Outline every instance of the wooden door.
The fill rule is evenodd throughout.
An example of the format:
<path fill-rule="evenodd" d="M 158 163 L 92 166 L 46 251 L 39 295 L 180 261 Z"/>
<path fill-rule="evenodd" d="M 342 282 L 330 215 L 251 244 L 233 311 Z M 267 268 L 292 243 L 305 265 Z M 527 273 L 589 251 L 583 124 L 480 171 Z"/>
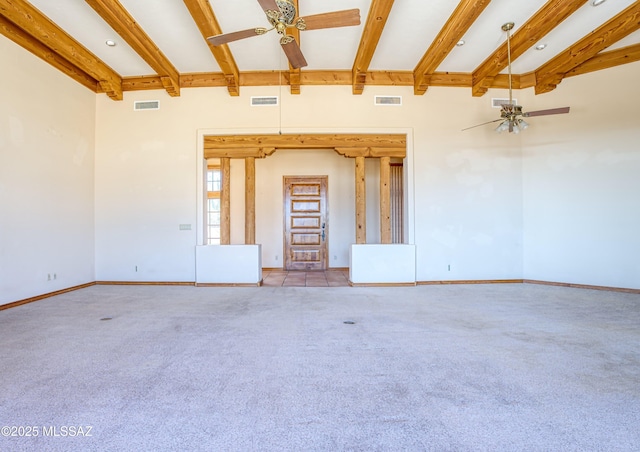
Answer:
<path fill-rule="evenodd" d="M 328 182 L 328 176 L 284 176 L 284 269 L 289 270 L 323 270 L 327 269 L 328 231 L 327 188 Z"/>

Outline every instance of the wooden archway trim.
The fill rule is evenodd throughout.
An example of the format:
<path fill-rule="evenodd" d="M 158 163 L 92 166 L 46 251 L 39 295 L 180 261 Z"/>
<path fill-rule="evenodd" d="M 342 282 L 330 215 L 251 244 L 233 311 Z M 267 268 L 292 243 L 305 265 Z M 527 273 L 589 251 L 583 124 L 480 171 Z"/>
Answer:
<path fill-rule="evenodd" d="M 406 134 L 268 134 L 266 135 L 208 135 L 204 137 L 204 158 L 264 158 L 272 154 L 278 149 L 333 149 L 340 154 L 350 158 L 361 157 L 368 157 L 372 158 L 387 157 L 404 158 L 406 154 Z"/>
<path fill-rule="evenodd" d="M 245 182 L 245 243 L 252 244 L 255 240 L 255 158 L 264 158 L 271 155 L 278 149 L 304 150 L 309 149 L 333 149 L 340 155 L 356 159 L 356 243 L 366 243 L 366 205 L 364 163 L 364 158 L 380 158 L 380 222 L 382 243 L 391 243 L 389 164 L 391 158 L 406 158 L 407 134 L 263 134 L 259 135 L 204 135 L 204 158 L 220 158 L 226 173 L 223 177 L 223 187 L 221 191 L 221 245 L 230 244 L 230 214 L 229 163 L 230 159 L 245 159 L 245 171 L 247 175 Z"/>

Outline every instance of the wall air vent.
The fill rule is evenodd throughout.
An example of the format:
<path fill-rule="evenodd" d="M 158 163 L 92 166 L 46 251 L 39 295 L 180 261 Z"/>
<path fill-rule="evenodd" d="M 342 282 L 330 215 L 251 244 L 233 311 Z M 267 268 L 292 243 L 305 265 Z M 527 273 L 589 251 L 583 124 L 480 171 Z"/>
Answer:
<path fill-rule="evenodd" d="M 153 101 L 134 101 L 134 110 L 136 111 L 147 110 L 159 110 L 159 103 L 158 99 Z"/>
<path fill-rule="evenodd" d="M 276 96 L 252 96 L 251 99 L 251 106 L 277 106 L 278 104 L 278 97 Z"/>
<path fill-rule="evenodd" d="M 491 100 L 492 108 L 500 108 L 503 106 L 501 105 L 509 104 L 509 99 L 507 98 L 492 98 Z M 513 104 L 518 105 L 518 102 L 516 98 L 512 99 L 513 103 Z"/>
<path fill-rule="evenodd" d="M 374 104 L 380 106 L 401 106 L 402 104 L 402 97 L 400 96 L 375 96 L 374 99 Z"/>

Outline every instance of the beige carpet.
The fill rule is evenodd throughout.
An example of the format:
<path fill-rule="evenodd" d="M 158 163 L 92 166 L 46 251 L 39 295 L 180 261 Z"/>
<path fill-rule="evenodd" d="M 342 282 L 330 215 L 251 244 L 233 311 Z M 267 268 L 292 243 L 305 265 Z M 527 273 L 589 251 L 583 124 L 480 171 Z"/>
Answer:
<path fill-rule="evenodd" d="M 307 288 L 287 287 L 219 288 L 124 286 L 96 286 L 0 312 L 0 418 L 2 451 L 181 450 L 224 451 L 388 451 L 405 450 L 462 451 L 637 451 L 640 440 L 640 295 L 520 284 L 506 285 L 430 286 L 399 288 Z M 27 428 L 38 429 L 38 436 L 23 437 Z"/>

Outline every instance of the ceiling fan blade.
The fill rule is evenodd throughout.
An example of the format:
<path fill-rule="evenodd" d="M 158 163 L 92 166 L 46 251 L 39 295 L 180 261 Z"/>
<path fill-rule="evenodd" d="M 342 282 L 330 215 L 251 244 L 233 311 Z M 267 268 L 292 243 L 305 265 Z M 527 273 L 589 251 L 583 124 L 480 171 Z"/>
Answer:
<path fill-rule="evenodd" d="M 209 37 L 206 38 L 208 42 L 215 46 L 217 46 L 231 42 L 259 35 L 255 28 L 245 30 L 222 34 Z"/>
<path fill-rule="evenodd" d="M 312 30 L 328 28 L 351 26 L 360 25 L 360 13 L 359 9 L 351 9 L 349 10 L 345 10 L 319 14 L 307 16 L 302 18 L 306 25 L 306 30 Z"/>
<path fill-rule="evenodd" d="M 533 117 L 538 116 L 551 115 L 569 113 L 570 107 L 560 107 L 562 108 L 557 108 L 549 109 L 534 111 L 523 113 L 524 118 L 525 117 Z"/>
<path fill-rule="evenodd" d="M 267 10 L 275 11 L 279 11 L 279 9 L 277 5 L 275 0 L 258 0 L 258 2 L 264 11 L 269 11 Z"/>
<path fill-rule="evenodd" d="M 280 43 L 283 49 L 291 66 L 295 69 L 307 66 L 307 62 L 304 57 L 298 44 L 295 40 L 291 40 L 290 42 L 286 43 Z"/>
<path fill-rule="evenodd" d="M 499 118 L 501 119 L 498 119 L 475 125 L 461 130 L 464 131 L 474 128 L 482 126 L 496 122 L 505 120 L 503 118 Z"/>

